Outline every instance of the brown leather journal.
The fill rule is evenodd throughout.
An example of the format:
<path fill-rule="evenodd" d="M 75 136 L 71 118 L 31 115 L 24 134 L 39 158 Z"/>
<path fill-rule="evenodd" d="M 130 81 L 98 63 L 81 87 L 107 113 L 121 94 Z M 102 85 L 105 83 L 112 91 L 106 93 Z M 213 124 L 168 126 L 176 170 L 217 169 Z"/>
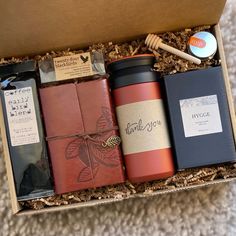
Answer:
<path fill-rule="evenodd" d="M 40 94 L 45 125 L 55 184 L 55 191 L 59 194 L 78 190 L 120 183 L 124 181 L 124 177 L 121 151 L 119 145 L 119 139 L 116 120 L 114 114 L 110 97 L 108 84 L 106 79 L 102 79 L 76 84 L 72 83 L 49 87 L 40 89 Z"/>

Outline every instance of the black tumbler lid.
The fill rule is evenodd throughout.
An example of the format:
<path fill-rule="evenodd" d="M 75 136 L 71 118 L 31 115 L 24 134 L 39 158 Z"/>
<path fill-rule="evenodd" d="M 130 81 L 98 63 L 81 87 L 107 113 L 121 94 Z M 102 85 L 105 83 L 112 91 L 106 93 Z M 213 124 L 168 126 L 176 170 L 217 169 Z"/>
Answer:
<path fill-rule="evenodd" d="M 130 56 L 126 57 L 112 61 L 108 64 L 108 69 L 111 73 L 115 73 L 116 71 L 133 67 L 138 66 L 153 66 L 153 65 L 155 62 L 155 56 L 152 54 L 138 54 L 140 55 Z"/>
<path fill-rule="evenodd" d="M 108 70 L 111 74 L 111 88 L 114 89 L 130 85 L 135 84 L 150 82 L 157 82 L 160 78 L 160 73 L 153 71 L 152 68 L 156 60 L 155 56 L 152 54 L 139 54 L 141 55 L 129 56 L 131 57 L 126 57 L 113 61 L 108 64 Z"/>

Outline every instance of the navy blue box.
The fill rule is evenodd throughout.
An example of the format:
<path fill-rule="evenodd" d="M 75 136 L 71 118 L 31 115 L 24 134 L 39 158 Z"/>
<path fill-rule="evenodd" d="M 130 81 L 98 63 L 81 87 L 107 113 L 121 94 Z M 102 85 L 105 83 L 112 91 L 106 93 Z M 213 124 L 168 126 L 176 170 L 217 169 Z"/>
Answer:
<path fill-rule="evenodd" d="M 175 158 L 177 170 L 182 170 L 188 168 L 206 166 L 216 164 L 236 161 L 235 145 L 233 136 L 224 80 L 221 66 L 188 72 L 165 76 L 164 81 L 166 92 L 168 111 L 173 144 L 175 152 Z"/>

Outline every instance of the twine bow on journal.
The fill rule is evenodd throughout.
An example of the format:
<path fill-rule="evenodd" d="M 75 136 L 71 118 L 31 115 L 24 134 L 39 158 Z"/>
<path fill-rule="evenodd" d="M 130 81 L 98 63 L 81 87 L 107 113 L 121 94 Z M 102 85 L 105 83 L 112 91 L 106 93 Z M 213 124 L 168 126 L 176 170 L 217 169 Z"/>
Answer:
<path fill-rule="evenodd" d="M 84 166 L 80 171 L 76 182 L 82 182 L 93 181 L 95 187 L 94 179 L 99 170 L 100 166 L 104 166 L 108 168 L 114 168 L 120 165 L 119 153 L 116 147 L 120 145 L 121 141 L 119 136 L 115 135 L 113 131 L 118 130 L 118 126 L 112 126 L 112 120 L 107 116 L 108 108 L 102 107 L 102 114 L 97 121 L 96 125 L 97 129 L 95 132 L 75 133 L 76 134 L 66 135 L 50 136 L 46 138 L 46 141 L 50 142 L 52 141 L 69 138 L 75 138 L 67 144 L 65 151 L 65 159 L 70 160 L 76 158 L 80 159 Z"/>

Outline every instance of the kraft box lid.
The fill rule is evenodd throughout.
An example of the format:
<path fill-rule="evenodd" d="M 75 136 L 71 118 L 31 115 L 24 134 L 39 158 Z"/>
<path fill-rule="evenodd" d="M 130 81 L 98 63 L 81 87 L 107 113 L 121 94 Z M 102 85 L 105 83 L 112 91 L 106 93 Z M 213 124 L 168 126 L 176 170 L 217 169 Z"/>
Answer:
<path fill-rule="evenodd" d="M 113 41 L 113 42 L 133 39 L 151 32 L 160 32 L 169 31 L 202 25 L 212 25 L 218 23 L 224 7 L 226 0 L 183 0 L 179 1 L 171 0 L 131 0 L 127 1 L 119 0 L 95 0 L 91 1 L 83 0 L 78 1 L 70 0 L 62 0 L 54 1 L 42 0 L 36 4 L 34 1 L 18 1 L 16 0 L 8 1 L 0 0 L 0 30 L 1 34 L 0 41 L 0 57 L 7 57 L 23 55 L 30 55 L 58 49 L 71 48 L 81 48 L 95 43 Z"/>

